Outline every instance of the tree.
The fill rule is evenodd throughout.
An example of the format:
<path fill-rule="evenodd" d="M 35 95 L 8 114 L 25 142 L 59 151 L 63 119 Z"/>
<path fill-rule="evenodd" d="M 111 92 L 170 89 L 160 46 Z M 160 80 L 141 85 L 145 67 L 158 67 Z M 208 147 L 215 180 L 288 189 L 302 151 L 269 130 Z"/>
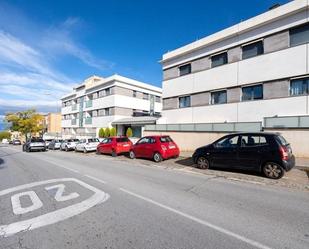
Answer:
<path fill-rule="evenodd" d="M 4 139 L 10 139 L 11 137 L 11 133 L 8 131 L 0 131 L 0 141 L 2 141 Z"/>
<path fill-rule="evenodd" d="M 105 137 L 109 137 L 110 135 L 110 130 L 108 126 L 105 130 Z"/>
<path fill-rule="evenodd" d="M 100 128 L 99 132 L 99 136 L 100 138 L 104 138 L 105 137 L 105 133 L 104 128 Z"/>
<path fill-rule="evenodd" d="M 7 113 L 5 117 L 5 120 L 11 124 L 11 130 L 20 132 L 27 137 L 30 133 L 30 135 L 34 135 L 38 133 L 41 133 L 44 129 L 44 127 L 43 122 L 44 118 L 41 114 L 37 113 L 34 109 L 13 113 Z"/>
<path fill-rule="evenodd" d="M 112 127 L 110 130 L 110 136 L 116 136 L 117 132 L 115 127 Z"/>
<path fill-rule="evenodd" d="M 128 137 L 132 137 L 133 136 L 133 132 L 131 128 L 129 127 L 126 132 L 126 136 Z"/>

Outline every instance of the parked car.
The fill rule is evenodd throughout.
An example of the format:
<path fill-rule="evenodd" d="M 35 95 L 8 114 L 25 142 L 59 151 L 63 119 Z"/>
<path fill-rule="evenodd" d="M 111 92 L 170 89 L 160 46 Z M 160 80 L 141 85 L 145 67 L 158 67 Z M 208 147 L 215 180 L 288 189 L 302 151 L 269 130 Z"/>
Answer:
<path fill-rule="evenodd" d="M 41 138 L 32 138 L 27 141 L 27 142 L 23 144 L 23 151 L 29 152 L 34 151 L 46 151 L 46 146 L 45 141 Z"/>
<path fill-rule="evenodd" d="M 48 149 L 50 142 L 53 140 L 51 139 L 45 139 L 46 146 Z"/>
<path fill-rule="evenodd" d="M 95 138 L 85 138 L 87 139 L 82 139 L 76 144 L 75 151 L 83 151 L 85 153 L 92 151 L 96 151 L 97 147 L 100 142 L 99 143 L 99 139 Z"/>
<path fill-rule="evenodd" d="M 132 142 L 126 137 L 122 136 L 124 137 L 113 137 L 105 138 L 102 142 L 98 144 L 97 149 L 97 153 L 100 154 L 110 154 L 114 157 L 120 154 L 127 153 L 129 152 L 132 146 Z"/>
<path fill-rule="evenodd" d="M 206 169 L 210 167 L 226 168 L 237 169 L 252 170 L 265 173 L 264 174 L 267 178 L 277 179 L 283 177 L 284 173 L 292 169 L 295 165 L 295 158 L 292 152 L 291 146 L 289 144 L 281 135 L 273 133 L 239 133 L 225 136 L 211 144 L 198 148 L 193 155 L 193 160 L 199 168 Z"/>
<path fill-rule="evenodd" d="M 21 145 L 21 141 L 18 139 L 14 139 L 12 142 L 13 145 Z"/>
<path fill-rule="evenodd" d="M 60 149 L 60 146 L 63 141 L 62 139 L 54 139 L 49 143 L 48 148 L 48 149 L 53 150 Z"/>
<path fill-rule="evenodd" d="M 0 143 L 5 144 L 9 144 L 9 140 L 7 139 L 2 139 L 2 142 Z"/>
<path fill-rule="evenodd" d="M 137 141 L 132 147 L 129 154 L 130 158 L 133 159 L 136 157 L 153 159 L 155 162 L 159 162 L 163 160 L 163 159 L 176 158 L 179 156 L 179 149 L 176 143 L 168 136 L 146 136 Z"/>
<path fill-rule="evenodd" d="M 63 141 L 60 146 L 60 149 L 61 151 L 64 150 L 66 151 L 75 150 L 76 144 L 80 141 L 77 139 L 67 139 L 63 140 Z"/>

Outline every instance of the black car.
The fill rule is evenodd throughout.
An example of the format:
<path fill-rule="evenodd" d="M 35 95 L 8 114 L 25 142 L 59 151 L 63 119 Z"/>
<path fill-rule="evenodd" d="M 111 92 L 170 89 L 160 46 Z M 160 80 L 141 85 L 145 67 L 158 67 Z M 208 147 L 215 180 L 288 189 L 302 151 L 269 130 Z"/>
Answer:
<path fill-rule="evenodd" d="M 274 179 L 278 179 L 282 177 L 286 171 L 291 170 L 295 165 L 295 158 L 289 144 L 281 135 L 274 133 L 265 133 L 261 132 L 259 133 L 241 133 L 226 135 L 213 143 L 196 149 L 192 157 L 195 164 L 202 169 L 207 169 L 210 167 L 222 168 L 239 169 L 251 170 L 261 172 L 263 172 L 266 177 Z"/>
<path fill-rule="evenodd" d="M 46 146 L 45 141 L 41 138 L 30 138 L 23 146 L 23 151 L 29 152 L 34 151 L 46 151 Z"/>

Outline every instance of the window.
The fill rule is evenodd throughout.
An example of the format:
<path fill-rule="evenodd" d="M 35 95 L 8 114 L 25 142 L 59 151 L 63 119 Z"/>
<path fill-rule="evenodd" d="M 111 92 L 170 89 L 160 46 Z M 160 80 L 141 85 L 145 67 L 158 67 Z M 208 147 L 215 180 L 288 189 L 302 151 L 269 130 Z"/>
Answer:
<path fill-rule="evenodd" d="M 149 94 L 145 93 L 143 93 L 143 99 L 148 100 L 149 98 Z"/>
<path fill-rule="evenodd" d="M 137 91 L 133 90 L 133 97 L 137 97 Z"/>
<path fill-rule="evenodd" d="M 294 46 L 302 44 L 307 43 L 309 42 L 309 23 L 304 24 L 306 25 L 299 26 L 295 28 L 290 29 L 290 46 Z"/>
<path fill-rule="evenodd" d="M 108 88 L 106 89 L 105 90 L 105 96 L 107 96 L 111 94 L 111 90 L 112 89 Z"/>
<path fill-rule="evenodd" d="M 254 100 L 263 99 L 263 86 L 261 85 L 254 85 L 256 86 L 243 87 L 242 90 L 242 99 L 243 101 L 247 101 Z"/>
<path fill-rule="evenodd" d="M 103 97 L 105 93 L 103 89 L 102 91 L 99 91 L 99 97 Z"/>
<path fill-rule="evenodd" d="M 242 59 L 245 59 L 253 57 L 264 53 L 263 45 L 263 41 L 259 41 L 257 42 L 246 45 L 245 44 L 242 48 Z"/>
<path fill-rule="evenodd" d="M 92 97 L 94 98 L 92 99 L 97 99 L 98 97 L 98 93 L 96 91 L 95 93 L 93 93 Z"/>
<path fill-rule="evenodd" d="M 259 136 L 245 135 L 247 136 L 242 136 L 241 141 L 241 147 L 247 147 L 258 146 L 262 146 L 267 144 L 266 138 L 263 136 Z"/>
<path fill-rule="evenodd" d="M 300 95 L 308 94 L 309 92 L 309 77 L 307 78 L 291 80 L 290 87 L 290 94 L 291 96 Z"/>
<path fill-rule="evenodd" d="M 98 109 L 98 116 L 104 116 L 105 112 L 104 113 L 104 109 L 100 109 L 99 111 Z"/>
<path fill-rule="evenodd" d="M 108 108 L 103 109 L 105 110 L 105 116 L 109 116 L 110 114 L 110 109 Z"/>
<path fill-rule="evenodd" d="M 161 98 L 159 96 L 155 96 L 155 102 L 161 103 L 159 102 L 161 102 Z"/>
<path fill-rule="evenodd" d="M 179 108 L 181 108 L 190 107 L 191 105 L 190 96 L 186 96 L 184 97 L 180 97 L 179 100 Z"/>
<path fill-rule="evenodd" d="M 163 143 L 173 142 L 173 140 L 168 136 L 164 136 L 166 137 L 160 137 L 160 141 Z"/>
<path fill-rule="evenodd" d="M 96 110 L 92 111 L 92 115 L 93 117 L 97 117 L 98 116 L 98 112 L 99 111 Z"/>
<path fill-rule="evenodd" d="M 218 141 L 215 145 L 215 147 L 220 148 L 234 148 L 238 147 L 238 143 L 239 137 L 238 135 L 236 136 L 231 136 L 233 137 L 229 136 L 224 138 Z"/>
<path fill-rule="evenodd" d="M 183 65 L 179 67 L 179 76 L 181 76 L 186 75 L 191 73 L 191 64 L 185 64 L 187 65 Z"/>
<path fill-rule="evenodd" d="M 227 64 L 228 60 L 228 57 L 227 52 L 222 53 L 217 55 L 212 56 L 211 59 L 211 65 L 212 67 L 216 67 L 222 65 Z"/>
<path fill-rule="evenodd" d="M 227 103 L 227 93 L 225 89 L 224 91 L 212 92 L 211 95 L 211 103 L 212 105 L 217 104 L 222 104 Z"/>

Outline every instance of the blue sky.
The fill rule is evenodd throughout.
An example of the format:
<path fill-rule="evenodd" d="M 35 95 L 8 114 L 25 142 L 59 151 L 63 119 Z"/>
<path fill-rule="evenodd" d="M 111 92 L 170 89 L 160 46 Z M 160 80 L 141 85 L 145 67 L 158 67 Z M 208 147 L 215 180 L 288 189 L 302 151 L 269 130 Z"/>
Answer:
<path fill-rule="evenodd" d="M 33 107 L 43 112 L 56 110 L 60 96 L 70 91 L 73 85 L 77 84 L 87 77 L 94 74 L 104 77 L 116 73 L 161 87 L 161 67 L 158 62 L 164 53 L 204 37 L 215 32 L 266 11 L 273 3 L 287 3 L 287 0 L 216 1 L 196 0 L 185 1 L 181 0 L 124 0 L 94 1 L 26 0 L 0 0 L 0 120 L 2 114 L 7 111 Z"/>

